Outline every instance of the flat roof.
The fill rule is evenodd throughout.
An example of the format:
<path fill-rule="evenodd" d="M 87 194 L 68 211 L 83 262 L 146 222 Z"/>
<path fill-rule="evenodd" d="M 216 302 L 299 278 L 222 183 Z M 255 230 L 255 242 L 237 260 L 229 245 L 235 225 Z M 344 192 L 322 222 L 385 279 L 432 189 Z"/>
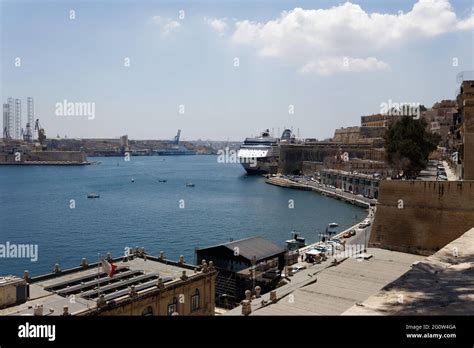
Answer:
<path fill-rule="evenodd" d="M 347 315 L 472 315 L 474 311 L 474 294 L 473 290 L 474 280 L 474 270 L 472 266 L 474 262 L 474 228 L 473 228 L 432 255 L 416 264 L 405 274 L 386 286 L 377 293 L 369 297 L 359 306 L 353 306 L 343 314 Z"/>
<path fill-rule="evenodd" d="M 243 257 L 250 260 L 254 257 L 258 260 L 260 260 L 286 252 L 286 249 L 277 245 L 274 243 L 260 237 L 249 237 L 251 238 L 240 239 L 242 240 L 233 241 L 221 244 L 206 248 L 198 249 L 197 252 L 204 251 L 208 251 L 215 248 L 224 247 L 232 251 L 238 250 L 238 254 Z"/>
<path fill-rule="evenodd" d="M 186 267 L 182 267 L 168 261 L 158 261 L 150 258 L 135 257 L 127 262 L 117 261 L 112 262 L 117 266 L 117 272 L 111 279 L 104 272 L 100 272 L 98 266 L 65 273 L 32 279 L 29 285 L 30 291 L 30 298 L 26 303 L 1 309 L 0 315 L 33 315 L 34 305 L 43 305 L 43 315 L 62 315 L 63 307 L 67 305 L 71 314 L 77 313 L 96 308 L 96 301 L 99 293 L 104 295 L 106 300 L 116 300 L 128 297 L 128 289 L 133 284 L 139 293 L 155 288 L 159 276 L 163 281 L 165 286 L 181 281 L 182 272 L 186 269 L 189 279 L 203 273 L 195 272 Z M 71 299 L 74 294 L 74 300 Z M 97 288 L 98 282 L 100 286 Z"/>
<path fill-rule="evenodd" d="M 340 315 L 357 303 L 361 302 L 377 292 L 386 285 L 396 279 L 409 270 L 413 263 L 424 258 L 424 256 L 410 254 L 375 248 L 368 248 L 366 253 L 373 256 L 367 259 L 355 258 L 347 258 L 334 267 L 327 263 L 323 264 L 318 264 L 295 274 L 292 278 L 290 283 L 276 290 L 279 301 L 262 307 L 260 303 L 264 299 L 268 300 L 270 294 L 265 294 L 262 298 L 252 301 L 253 315 Z M 241 308 L 240 306 L 226 313 L 230 315 L 241 315 Z M 293 283 L 299 284 L 295 290 Z"/>

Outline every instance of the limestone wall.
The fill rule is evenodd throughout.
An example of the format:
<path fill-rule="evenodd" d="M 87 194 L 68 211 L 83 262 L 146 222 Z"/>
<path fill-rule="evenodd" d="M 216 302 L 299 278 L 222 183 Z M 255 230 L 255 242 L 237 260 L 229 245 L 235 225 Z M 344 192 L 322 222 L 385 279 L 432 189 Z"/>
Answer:
<path fill-rule="evenodd" d="M 179 315 L 192 316 L 210 316 L 214 315 L 215 309 L 215 287 L 216 273 L 204 275 L 198 279 L 190 279 L 186 282 L 181 282 L 174 286 L 161 291 L 156 291 L 152 294 L 148 296 L 141 296 L 133 301 L 129 301 L 125 304 L 116 306 L 111 308 L 104 309 L 99 315 L 104 316 L 119 316 L 123 315 L 130 316 L 140 316 L 147 312 L 153 315 L 166 316 L 168 311 L 168 307 L 176 298 L 177 302 L 177 310 Z M 195 294 L 196 288 L 199 292 L 199 308 L 193 311 L 191 306 L 192 302 L 192 296 Z"/>
<path fill-rule="evenodd" d="M 292 174 L 303 171 L 303 162 L 307 161 L 314 162 L 324 162 L 326 158 L 330 157 L 333 158 L 339 154 L 346 152 L 348 153 L 350 159 L 356 158 L 380 161 L 384 159 L 384 151 L 380 148 L 374 148 L 370 145 L 342 145 L 338 143 L 319 143 L 321 144 L 303 145 L 280 145 L 280 155 L 278 168 L 278 172 L 285 174 Z"/>
<path fill-rule="evenodd" d="M 40 151 L 22 152 L 18 151 L 20 154 L 20 161 L 16 161 L 16 157 L 15 153 L 0 153 L 0 163 L 11 163 L 18 164 L 32 162 L 48 162 L 52 163 L 63 162 L 78 163 L 76 164 L 87 162 L 86 153 L 81 151 Z"/>
<path fill-rule="evenodd" d="M 84 152 L 76 151 L 42 151 L 38 152 L 31 152 L 27 160 L 30 161 L 59 161 L 82 162 L 86 162 L 86 156 Z"/>
<path fill-rule="evenodd" d="M 369 245 L 376 247 L 425 255 L 432 254 L 474 226 L 474 181 L 452 181 L 448 182 L 418 181 L 380 181 L 379 196 L 375 218 Z"/>

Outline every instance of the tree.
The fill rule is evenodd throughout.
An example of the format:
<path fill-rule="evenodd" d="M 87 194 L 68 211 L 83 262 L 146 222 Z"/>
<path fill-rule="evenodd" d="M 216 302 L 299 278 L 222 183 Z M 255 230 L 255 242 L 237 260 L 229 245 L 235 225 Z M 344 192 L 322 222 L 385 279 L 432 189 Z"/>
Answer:
<path fill-rule="evenodd" d="M 398 170 L 403 170 L 404 175 L 408 178 L 413 178 L 417 176 L 422 169 L 426 168 L 429 154 L 436 149 L 441 139 L 438 134 L 433 134 L 427 131 L 427 122 L 423 119 L 416 119 L 407 116 L 402 118 L 390 126 L 386 132 L 384 137 L 385 141 L 385 149 L 388 162 Z"/>

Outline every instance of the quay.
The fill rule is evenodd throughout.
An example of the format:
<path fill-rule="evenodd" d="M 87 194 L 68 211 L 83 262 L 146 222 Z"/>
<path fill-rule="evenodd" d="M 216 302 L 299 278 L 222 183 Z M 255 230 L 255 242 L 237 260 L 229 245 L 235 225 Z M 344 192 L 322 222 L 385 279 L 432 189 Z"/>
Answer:
<path fill-rule="evenodd" d="M 87 161 L 83 162 L 73 161 L 24 161 L 22 162 L 0 162 L 0 165 L 13 165 L 11 166 L 18 165 L 42 165 L 61 166 L 77 166 L 88 165 L 93 164 L 93 162 Z"/>
<path fill-rule="evenodd" d="M 330 197 L 350 203 L 359 206 L 363 208 L 368 208 L 371 206 L 376 204 L 377 200 L 356 195 L 345 192 L 344 193 L 341 189 L 338 193 L 337 189 L 332 189 L 322 184 L 302 179 L 295 179 L 293 181 L 285 177 L 279 176 L 269 177 L 264 181 L 268 184 L 289 188 L 296 189 L 311 191 L 318 193 L 325 196 Z"/>

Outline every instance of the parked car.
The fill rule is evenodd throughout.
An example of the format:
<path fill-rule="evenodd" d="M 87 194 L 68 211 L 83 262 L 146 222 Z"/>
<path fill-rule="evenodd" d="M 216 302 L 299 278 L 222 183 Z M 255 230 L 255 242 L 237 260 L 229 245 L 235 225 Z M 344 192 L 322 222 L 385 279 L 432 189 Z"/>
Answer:
<path fill-rule="evenodd" d="M 307 268 L 305 267 L 307 266 L 303 266 L 297 265 L 298 266 L 293 266 L 291 272 L 291 274 L 295 274 L 300 271 Z"/>

